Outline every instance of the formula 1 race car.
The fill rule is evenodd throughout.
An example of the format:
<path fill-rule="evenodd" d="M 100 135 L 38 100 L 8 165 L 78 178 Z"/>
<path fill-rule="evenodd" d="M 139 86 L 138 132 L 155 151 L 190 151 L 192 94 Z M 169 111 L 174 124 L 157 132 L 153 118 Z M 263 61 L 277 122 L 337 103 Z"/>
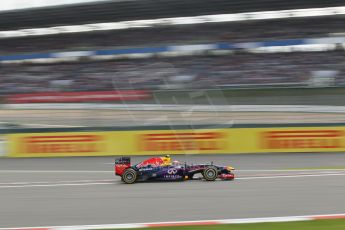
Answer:
<path fill-rule="evenodd" d="M 203 179 L 207 181 L 213 181 L 218 178 L 224 180 L 233 180 L 235 177 L 232 172 L 234 168 L 230 166 L 219 166 L 211 164 L 196 164 L 190 165 L 186 164 L 181 164 L 180 162 L 176 161 L 171 162 L 170 156 L 166 155 L 168 156 L 162 157 L 156 157 L 148 159 L 142 162 L 135 165 L 131 165 L 130 157 L 123 157 L 115 159 L 115 174 L 121 177 L 122 181 L 127 184 L 131 184 L 140 181 L 180 181 L 196 179 L 193 175 L 201 173 L 202 177 L 198 179 Z"/>

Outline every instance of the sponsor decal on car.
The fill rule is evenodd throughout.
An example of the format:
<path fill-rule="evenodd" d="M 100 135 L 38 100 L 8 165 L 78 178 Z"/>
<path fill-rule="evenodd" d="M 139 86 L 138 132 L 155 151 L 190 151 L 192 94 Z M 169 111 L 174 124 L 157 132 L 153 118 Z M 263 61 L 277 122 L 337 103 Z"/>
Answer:
<path fill-rule="evenodd" d="M 194 132 L 172 133 L 155 133 L 143 134 L 139 135 L 139 150 L 144 151 L 177 151 L 190 150 L 209 151 L 222 150 L 226 148 L 225 132 L 217 131 L 211 132 Z"/>
<path fill-rule="evenodd" d="M 76 135 L 68 135 L 34 136 L 28 136 L 22 138 L 21 147 L 22 152 L 27 154 L 50 153 L 94 153 L 101 152 L 103 149 L 102 145 L 103 139 L 102 135 L 90 134 L 80 134 Z"/>
<path fill-rule="evenodd" d="M 180 179 L 183 177 L 180 175 L 173 175 L 167 174 L 169 175 L 164 175 L 164 178 L 169 179 Z"/>
<path fill-rule="evenodd" d="M 140 172 L 145 171 L 151 171 L 154 169 L 150 167 L 151 168 L 140 168 L 139 170 Z"/>
<path fill-rule="evenodd" d="M 343 131 L 337 130 L 290 130 L 286 131 L 269 131 L 263 133 L 263 148 L 268 149 L 312 149 L 319 148 L 328 149 L 341 148 L 343 147 L 342 140 L 344 136 Z"/>
<path fill-rule="evenodd" d="M 177 173 L 177 169 L 175 168 L 172 168 L 168 169 L 167 173 L 170 175 L 173 175 Z"/>

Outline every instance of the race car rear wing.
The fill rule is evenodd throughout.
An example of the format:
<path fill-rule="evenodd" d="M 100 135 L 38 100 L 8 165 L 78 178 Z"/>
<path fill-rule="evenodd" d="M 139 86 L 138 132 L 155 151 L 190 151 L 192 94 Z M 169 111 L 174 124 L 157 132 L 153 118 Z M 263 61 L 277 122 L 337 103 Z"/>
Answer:
<path fill-rule="evenodd" d="M 131 160 L 130 157 L 119 157 L 121 158 L 116 158 L 115 161 L 115 165 L 118 164 L 130 165 L 131 164 Z"/>
<path fill-rule="evenodd" d="M 123 157 L 119 158 L 116 158 L 115 161 L 115 174 L 121 176 L 124 171 L 125 169 L 126 171 L 126 169 L 131 167 L 131 164 L 130 157 Z"/>

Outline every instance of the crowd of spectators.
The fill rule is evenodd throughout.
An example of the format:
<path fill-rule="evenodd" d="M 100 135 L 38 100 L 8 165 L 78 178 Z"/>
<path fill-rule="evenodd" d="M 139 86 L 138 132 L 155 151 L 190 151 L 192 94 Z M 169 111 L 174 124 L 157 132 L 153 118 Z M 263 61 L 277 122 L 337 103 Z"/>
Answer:
<path fill-rule="evenodd" d="M 209 54 L 205 55 L 177 57 L 154 57 L 142 59 L 127 59 L 107 61 L 84 61 L 69 63 L 43 64 L 0 64 L 0 94 L 68 91 L 98 91 L 120 89 L 188 89 L 197 88 L 279 86 L 310 86 L 313 78 L 323 76 L 334 79 L 329 85 L 339 86 L 345 84 L 345 54 L 343 50 L 324 52 L 301 52 L 266 54 L 245 53 L 241 51 L 235 54 L 219 55 Z M 127 30 L 107 31 L 56 35 L 52 36 L 0 39 L 0 55 L 17 54 L 28 52 L 42 52 L 55 51 L 105 49 L 117 47 L 138 47 L 179 44 L 195 44 L 221 42 L 250 42 L 297 38 L 320 37 L 344 33 L 344 21 L 342 16 L 282 20 L 252 21 L 232 23 L 211 23 L 207 24 L 171 26 L 156 28 L 139 28 Z"/>
<path fill-rule="evenodd" d="M 46 36 L 0 39 L 0 55 L 14 54 L 30 52 L 41 52 L 71 50 L 82 50 L 103 49 L 117 47 L 153 46 L 160 45 L 183 44 L 208 43 L 215 42 L 247 42 L 297 38 L 320 37 L 329 36 L 329 34 L 344 33 L 344 18 L 340 16 L 335 16 L 331 17 L 316 17 L 299 19 L 279 20 L 252 21 L 224 23 L 212 23 L 188 25 L 170 26 L 155 28 L 138 28 L 125 30 L 103 31 L 83 33 L 76 33 Z"/>
<path fill-rule="evenodd" d="M 315 71 L 331 71 L 335 79 L 335 85 L 345 84 L 345 51 L 332 51 L 330 52 L 306 52 L 263 54 L 253 54 L 245 53 L 217 56 L 205 56 L 156 58 L 106 61 L 78 62 L 61 64 L 19 65 L 6 65 L 0 66 L 0 81 L 1 87 L 0 94 L 12 93 L 52 92 L 61 91 L 90 91 L 124 89 L 164 89 L 171 88 L 175 89 L 202 88 L 233 87 L 270 86 L 308 86 L 310 80 Z"/>

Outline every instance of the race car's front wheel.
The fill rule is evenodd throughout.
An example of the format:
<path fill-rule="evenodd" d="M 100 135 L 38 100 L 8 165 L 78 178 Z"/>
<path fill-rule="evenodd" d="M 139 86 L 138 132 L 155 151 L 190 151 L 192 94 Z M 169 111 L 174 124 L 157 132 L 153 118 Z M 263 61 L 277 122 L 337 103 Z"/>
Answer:
<path fill-rule="evenodd" d="M 121 178 L 123 182 L 127 184 L 131 184 L 135 182 L 137 179 L 137 173 L 134 169 L 130 168 L 126 169 L 123 173 Z"/>
<path fill-rule="evenodd" d="M 204 179 L 208 181 L 212 181 L 216 180 L 218 176 L 218 172 L 216 168 L 211 166 L 205 168 L 202 174 L 203 174 Z"/>

